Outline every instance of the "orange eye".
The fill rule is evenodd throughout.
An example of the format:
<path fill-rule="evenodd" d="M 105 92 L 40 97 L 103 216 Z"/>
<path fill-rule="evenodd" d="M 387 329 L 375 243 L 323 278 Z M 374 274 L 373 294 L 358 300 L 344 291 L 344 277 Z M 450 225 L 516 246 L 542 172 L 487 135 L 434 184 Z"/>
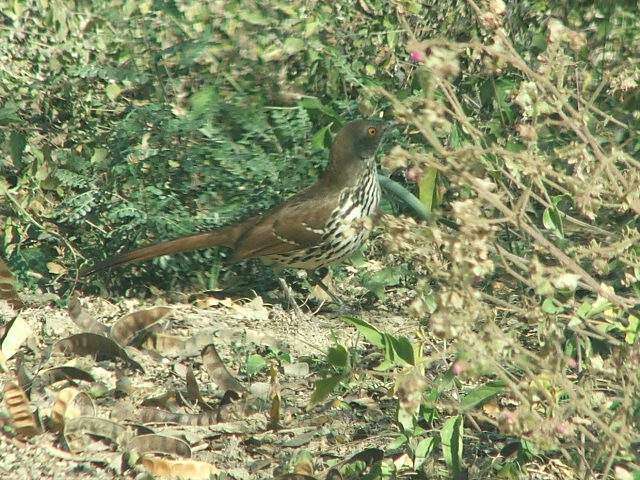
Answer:
<path fill-rule="evenodd" d="M 369 127 L 367 131 L 370 136 L 375 136 L 377 132 L 377 129 L 374 127 Z"/>

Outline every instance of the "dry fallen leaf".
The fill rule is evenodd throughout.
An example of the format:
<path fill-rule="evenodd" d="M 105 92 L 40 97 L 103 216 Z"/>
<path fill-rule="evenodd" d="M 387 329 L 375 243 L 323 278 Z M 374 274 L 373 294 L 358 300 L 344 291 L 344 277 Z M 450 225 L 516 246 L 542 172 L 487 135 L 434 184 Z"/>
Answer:
<path fill-rule="evenodd" d="M 31 328 L 27 322 L 19 316 L 14 321 L 6 334 L 2 343 L 1 350 L 7 360 L 13 357 L 22 345 L 33 333 Z"/>
<path fill-rule="evenodd" d="M 231 374 L 222 361 L 213 344 L 205 346 L 202 352 L 202 358 L 204 367 L 209 375 L 222 390 L 231 390 L 240 393 L 245 392 L 246 388 Z"/>
<path fill-rule="evenodd" d="M 91 355 L 110 359 L 119 358 L 129 365 L 129 366 L 142 372 L 144 371 L 141 365 L 130 357 L 123 348 L 120 347 L 116 342 L 109 338 L 93 333 L 81 333 L 62 339 L 55 343 L 52 350 L 55 352 L 61 352 L 65 354 L 72 353 L 78 355 Z"/>
<path fill-rule="evenodd" d="M 75 294 L 69 299 L 68 310 L 69 315 L 76 325 L 84 332 L 106 335 L 109 330 L 107 326 L 96 320 L 83 308 L 79 298 Z"/>
<path fill-rule="evenodd" d="M 180 461 L 175 461 L 152 457 L 143 457 L 140 462 L 151 474 L 166 478 L 177 478 L 181 480 L 207 480 L 212 477 L 221 474 L 220 470 L 213 465 L 205 462 L 188 460 Z"/>
<path fill-rule="evenodd" d="M 257 296 L 249 302 L 244 304 L 233 303 L 231 307 L 234 312 L 241 317 L 251 320 L 266 320 L 269 316 L 269 311 L 266 307 L 261 297 Z"/>
<path fill-rule="evenodd" d="M 82 451 L 88 448 L 91 441 L 87 435 L 95 436 L 109 440 L 119 446 L 123 446 L 129 441 L 131 434 L 125 427 L 115 422 L 101 418 L 89 416 L 81 416 L 68 419 L 64 426 L 63 434 L 68 446 L 74 451 Z"/>
<path fill-rule="evenodd" d="M 14 277 L 3 260 L 0 260 L 0 300 L 4 300 L 8 302 L 11 307 L 17 310 L 21 309 L 24 305 L 22 301 L 19 297 L 16 288 L 16 282 Z"/>
<path fill-rule="evenodd" d="M 96 412 L 95 405 L 89 395 L 85 392 L 83 392 L 74 387 L 67 387 L 58 392 L 52 408 L 51 419 L 53 424 L 56 429 L 62 429 L 66 421 L 75 418 L 83 416 L 90 417 L 94 416 Z"/>
<path fill-rule="evenodd" d="M 164 435 L 152 434 L 147 434 L 134 437 L 130 440 L 127 446 L 129 450 L 134 449 L 141 454 L 157 453 L 161 454 L 170 455 L 187 458 L 191 458 L 191 447 L 184 441 L 177 438 Z"/>
<path fill-rule="evenodd" d="M 8 382 L 4 387 L 4 401 L 14 426 L 18 435 L 24 437 L 31 437 L 42 432 L 38 424 L 35 417 L 31 411 L 31 405 L 24 391 L 14 382 Z"/>
<path fill-rule="evenodd" d="M 127 346 L 139 332 L 150 327 L 171 312 L 172 308 L 160 306 L 130 313 L 121 318 L 111 327 L 110 336 L 118 343 L 122 346 Z"/>

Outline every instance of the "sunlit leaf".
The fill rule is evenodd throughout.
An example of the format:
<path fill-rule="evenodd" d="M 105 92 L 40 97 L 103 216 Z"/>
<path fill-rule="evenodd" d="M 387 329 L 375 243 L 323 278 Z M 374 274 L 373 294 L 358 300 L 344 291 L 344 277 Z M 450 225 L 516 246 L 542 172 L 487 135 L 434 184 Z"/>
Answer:
<path fill-rule="evenodd" d="M 342 378 L 340 375 L 335 375 L 322 379 L 316 381 L 314 385 L 314 390 L 309 401 L 309 407 L 310 407 L 324 400 L 331 394 Z"/>
<path fill-rule="evenodd" d="M 362 334 L 369 342 L 378 347 L 383 348 L 384 346 L 383 334 L 377 329 L 372 325 L 365 321 L 356 317 L 352 317 L 344 316 L 342 319 L 356 328 L 360 334 Z"/>
<path fill-rule="evenodd" d="M 483 404 L 498 395 L 505 392 L 506 390 L 504 382 L 498 381 L 489 382 L 472 390 L 465 394 L 461 401 L 461 409 L 464 411 L 468 411 Z"/>
<path fill-rule="evenodd" d="M 349 354 L 347 350 L 341 345 L 337 345 L 329 348 L 327 355 L 327 361 L 332 365 L 337 368 L 347 368 L 349 365 Z"/>
<path fill-rule="evenodd" d="M 462 464 L 463 438 L 463 418 L 460 414 L 449 418 L 444 422 L 440 432 L 441 444 L 445 462 L 454 476 L 458 475 L 461 471 Z"/>

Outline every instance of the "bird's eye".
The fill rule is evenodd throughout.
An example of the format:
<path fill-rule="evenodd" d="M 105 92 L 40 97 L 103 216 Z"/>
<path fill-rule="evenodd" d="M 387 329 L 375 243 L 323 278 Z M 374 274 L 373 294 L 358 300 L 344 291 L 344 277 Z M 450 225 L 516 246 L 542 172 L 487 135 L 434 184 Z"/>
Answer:
<path fill-rule="evenodd" d="M 374 127 L 369 127 L 367 131 L 370 136 L 375 136 L 377 132 L 377 129 Z"/>

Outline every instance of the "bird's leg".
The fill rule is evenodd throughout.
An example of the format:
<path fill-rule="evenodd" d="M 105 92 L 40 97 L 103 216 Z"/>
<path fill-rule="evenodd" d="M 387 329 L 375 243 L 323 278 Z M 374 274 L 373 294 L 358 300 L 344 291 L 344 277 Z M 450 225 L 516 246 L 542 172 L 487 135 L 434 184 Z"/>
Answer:
<path fill-rule="evenodd" d="M 302 312 L 296 301 L 292 290 L 285 281 L 283 277 L 278 277 L 278 280 L 282 289 L 284 296 L 290 307 L 292 307 L 297 317 L 301 317 L 303 316 Z"/>
<path fill-rule="evenodd" d="M 328 295 L 333 303 L 339 306 L 344 306 L 344 302 L 330 290 L 328 286 L 323 282 L 323 278 L 326 274 L 326 266 L 321 269 L 315 270 L 311 270 L 307 271 L 307 274 L 310 284 L 315 285 L 321 288 L 324 293 Z M 320 274 L 321 270 L 325 275 Z"/>

